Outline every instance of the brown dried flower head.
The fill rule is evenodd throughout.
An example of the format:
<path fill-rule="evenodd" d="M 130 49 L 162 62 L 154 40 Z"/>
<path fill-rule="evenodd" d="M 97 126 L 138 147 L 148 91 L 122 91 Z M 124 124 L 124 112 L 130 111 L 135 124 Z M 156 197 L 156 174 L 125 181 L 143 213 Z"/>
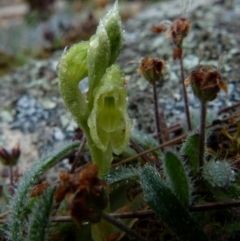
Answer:
<path fill-rule="evenodd" d="M 145 78 L 147 80 L 151 83 L 154 83 L 160 80 L 163 75 L 165 71 L 166 67 L 165 61 L 155 58 L 146 57 L 142 58 L 140 65 L 137 71 L 138 73 L 142 74 Z"/>
<path fill-rule="evenodd" d="M 223 90 L 227 93 L 228 89 L 223 77 L 217 69 L 211 66 L 201 66 L 199 65 L 196 69 L 192 71 L 190 75 L 185 81 L 185 85 L 188 86 L 190 83 L 193 90 L 195 96 L 201 101 L 210 101 L 214 100 L 217 96 L 218 92 L 222 89 Z"/>
<path fill-rule="evenodd" d="M 98 167 L 94 164 L 88 163 L 77 172 L 70 174 L 63 170 L 60 174 L 60 183 L 55 193 L 55 198 L 56 202 L 61 202 L 65 197 L 68 204 L 68 209 L 72 218 L 80 225 L 85 221 L 96 222 L 100 221 L 101 217 L 101 213 L 104 208 L 106 208 L 108 202 L 106 194 L 106 189 L 108 186 L 107 184 L 98 178 Z"/>
<path fill-rule="evenodd" d="M 6 149 L 2 147 L 0 147 L 0 161 L 5 165 L 9 166 L 13 166 L 17 164 L 19 157 L 21 153 L 20 149 L 19 144 L 16 144 L 12 149 L 10 153 L 7 149 Z"/>
<path fill-rule="evenodd" d="M 183 17 L 174 21 L 167 32 L 167 36 L 168 36 L 172 39 L 174 43 L 177 47 L 177 48 L 181 48 L 182 46 L 182 42 L 185 37 L 186 37 L 189 32 L 191 28 L 191 26 L 190 22 L 187 18 L 183 18 Z"/>

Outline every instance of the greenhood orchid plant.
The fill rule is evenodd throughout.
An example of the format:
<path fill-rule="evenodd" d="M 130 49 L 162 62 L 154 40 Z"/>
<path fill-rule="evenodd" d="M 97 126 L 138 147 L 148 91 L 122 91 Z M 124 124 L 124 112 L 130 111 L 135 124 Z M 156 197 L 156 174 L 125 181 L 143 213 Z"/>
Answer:
<path fill-rule="evenodd" d="M 9 168 L 10 186 L 0 180 L 1 193 L 0 198 L 0 240 L 9 241 L 60 241 L 71 240 L 78 241 L 135 240 L 143 241 L 162 240 L 206 241 L 225 240 L 240 240 L 240 216 L 238 212 L 240 204 L 240 128 L 239 115 L 233 115 L 229 119 L 217 120 L 210 132 L 206 134 L 207 103 L 215 99 L 221 89 L 227 92 L 227 86 L 220 70 L 208 65 L 198 65 L 185 81 L 185 85 L 191 85 L 193 93 L 200 101 L 200 128 L 192 123 L 186 110 L 186 119 L 190 131 L 193 125 L 194 131 L 181 135 L 182 128 L 177 125 L 169 128 L 166 123 L 163 110 L 160 111 L 156 83 L 160 87 L 164 86 L 165 61 L 158 58 L 143 57 L 138 70 L 152 86 L 156 127 L 158 141 L 151 135 L 135 130 L 131 134 L 132 122 L 127 113 L 127 94 L 123 73 L 119 66 L 115 64 L 121 50 L 123 39 L 121 21 L 118 12 L 118 1 L 100 22 L 95 35 L 88 41 L 81 42 L 64 51 L 58 65 L 59 87 L 62 98 L 77 124 L 82 128 L 85 137 L 80 140 L 59 146 L 37 161 L 21 177 L 12 170 L 17 163 L 21 152 L 18 144 L 9 153 L 6 148 L 0 147 L 0 161 Z M 171 25 L 169 33 L 175 45 L 173 57 L 180 60 L 182 85 L 184 80 L 182 42 L 190 29 L 190 20 L 181 17 Z M 73 156 L 74 160 L 70 170 L 60 170 L 58 180 L 42 176 L 51 168 L 67 157 Z M 80 163 L 86 141 L 91 155 L 91 160 L 85 164 Z M 87 78 L 88 92 L 81 90 L 79 83 Z M 160 32 L 166 27 L 159 25 L 154 29 Z M 113 154 L 120 155 L 114 157 L 114 164 L 111 165 Z M 188 99 L 184 97 L 186 108 Z"/>
<path fill-rule="evenodd" d="M 69 51 L 65 50 L 60 61 L 58 66 L 59 84 L 60 92 L 65 103 L 77 123 L 84 131 L 90 149 L 93 162 L 98 165 L 100 176 L 102 176 L 108 172 L 112 159 L 112 153 L 119 154 L 124 150 L 129 141 L 132 123 L 127 113 L 127 96 L 123 74 L 119 67 L 114 64 L 120 52 L 122 44 L 122 30 L 121 21 L 118 12 L 118 3 L 116 2 L 113 8 L 104 18 L 99 24 L 96 34 L 91 37 L 90 41 L 82 42 L 73 46 Z M 79 83 L 87 76 L 89 88 L 87 93 L 83 93 L 79 88 Z"/>

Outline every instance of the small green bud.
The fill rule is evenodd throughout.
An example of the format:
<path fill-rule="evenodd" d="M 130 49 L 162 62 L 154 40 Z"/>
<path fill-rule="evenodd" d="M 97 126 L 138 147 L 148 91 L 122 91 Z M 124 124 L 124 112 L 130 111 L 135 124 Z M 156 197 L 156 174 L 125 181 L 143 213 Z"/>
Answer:
<path fill-rule="evenodd" d="M 77 83 L 81 80 L 86 77 L 88 73 L 87 64 L 87 53 L 89 44 L 89 40 L 85 42 L 81 42 L 78 44 L 73 45 L 70 49 L 71 50 L 64 50 L 64 51 L 58 64 L 57 69 L 59 77 L 64 80 L 66 79 L 70 81 L 77 82 Z"/>
<path fill-rule="evenodd" d="M 130 135 L 130 131 L 132 126 L 132 122 L 128 116 L 127 111 L 127 95 L 122 74 L 118 66 L 114 65 L 108 68 L 104 76 L 99 85 L 96 89 L 94 95 L 94 104 L 93 109 L 89 117 L 88 121 L 88 125 L 90 129 L 90 133 L 93 140 L 96 146 L 101 150 L 105 151 L 108 147 L 110 145 L 114 153 L 117 154 L 121 153 L 125 148 L 129 141 Z"/>
<path fill-rule="evenodd" d="M 116 60 L 119 55 L 120 51 L 122 47 L 123 38 L 122 33 L 122 25 L 121 20 L 119 15 L 118 6 L 118 1 L 116 1 L 113 8 L 111 9 L 103 19 L 103 23 L 107 32 L 109 38 L 110 44 L 110 53 L 109 62 L 108 66 L 112 65 Z"/>
<path fill-rule="evenodd" d="M 86 103 L 84 95 L 81 92 L 78 87 L 79 82 L 86 77 L 88 73 L 87 62 L 87 53 L 89 45 L 89 41 L 85 42 L 81 42 L 71 47 L 69 51 L 64 51 L 64 52 L 60 60 L 57 68 L 59 79 L 59 85 L 60 93 L 67 107 L 74 117 L 78 124 L 80 124 L 79 121 L 85 113 L 86 109 Z"/>
<path fill-rule="evenodd" d="M 106 69 L 108 66 L 110 51 L 110 44 L 108 36 L 105 28 L 102 22 L 103 21 L 100 21 L 96 34 L 90 39 L 90 43 L 89 45 L 87 61 L 88 61 L 88 65 L 89 91 L 89 92 L 91 96 L 93 90 L 98 84 L 101 80 L 104 74 Z"/>

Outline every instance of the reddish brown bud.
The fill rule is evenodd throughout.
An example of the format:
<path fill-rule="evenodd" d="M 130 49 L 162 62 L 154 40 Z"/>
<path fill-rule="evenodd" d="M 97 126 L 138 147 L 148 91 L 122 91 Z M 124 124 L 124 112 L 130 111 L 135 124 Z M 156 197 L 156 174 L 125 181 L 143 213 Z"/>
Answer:
<path fill-rule="evenodd" d="M 175 60 L 176 59 L 180 59 L 182 56 L 182 48 L 176 48 L 178 49 L 174 49 L 173 54 L 173 59 Z"/>
<path fill-rule="evenodd" d="M 161 24 L 157 26 L 153 26 L 151 30 L 153 33 L 159 33 L 163 32 L 167 30 L 166 26 L 165 26 L 162 24 Z"/>
<path fill-rule="evenodd" d="M 190 83 L 191 85 L 194 93 L 197 98 L 201 101 L 210 101 L 214 100 L 217 96 L 218 92 L 222 89 L 223 90 L 227 93 L 228 88 L 227 87 L 226 82 L 225 84 L 224 79 L 218 70 L 213 67 L 209 66 L 199 66 L 194 70 L 192 71 L 190 75 L 185 81 L 185 85 L 188 86 Z"/>
<path fill-rule="evenodd" d="M 0 147 L 0 161 L 5 165 L 9 166 L 13 166 L 17 164 L 19 157 L 21 153 L 20 149 L 19 144 L 17 144 L 12 148 L 11 152 L 10 152 L 4 148 L 2 147 Z"/>
<path fill-rule="evenodd" d="M 141 74 L 151 83 L 153 83 L 159 80 L 163 75 L 166 68 L 166 66 L 165 61 L 156 58 L 154 59 L 149 57 L 145 57 L 143 58 L 142 59 L 140 65 L 137 71 Z"/>
<path fill-rule="evenodd" d="M 182 18 L 175 20 L 172 24 L 169 30 L 168 31 L 167 35 L 172 39 L 175 45 L 179 48 L 181 48 L 183 39 L 186 37 L 191 28 L 191 26 L 190 21 L 186 18 Z"/>

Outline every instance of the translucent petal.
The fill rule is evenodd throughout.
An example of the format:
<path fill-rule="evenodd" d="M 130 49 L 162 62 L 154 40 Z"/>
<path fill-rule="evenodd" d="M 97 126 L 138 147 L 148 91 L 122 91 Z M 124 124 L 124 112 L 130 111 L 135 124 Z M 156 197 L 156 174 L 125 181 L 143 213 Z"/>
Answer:
<path fill-rule="evenodd" d="M 115 103 L 115 98 L 111 96 L 109 97 L 105 97 L 104 100 L 103 108 L 101 108 L 97 116 L 98 118 L 98 122 L 100 126 L 104 131 L 108 132 L 112 132 L 116 130 L 120 125 L 123 120 L 121 113 L 117 108 L 116 104 Z"/>
<path fill-rule="evenodd" d="M 126 113 L 123 117 L 124 117 L 124 121 L 121 124 L 118 129 L 110 134 L 110 143 L 115 154 L 120 154 L 125 148 L 129 141 L 131 132 L 132 125 L 132 121 L 131 120 Z"/>

